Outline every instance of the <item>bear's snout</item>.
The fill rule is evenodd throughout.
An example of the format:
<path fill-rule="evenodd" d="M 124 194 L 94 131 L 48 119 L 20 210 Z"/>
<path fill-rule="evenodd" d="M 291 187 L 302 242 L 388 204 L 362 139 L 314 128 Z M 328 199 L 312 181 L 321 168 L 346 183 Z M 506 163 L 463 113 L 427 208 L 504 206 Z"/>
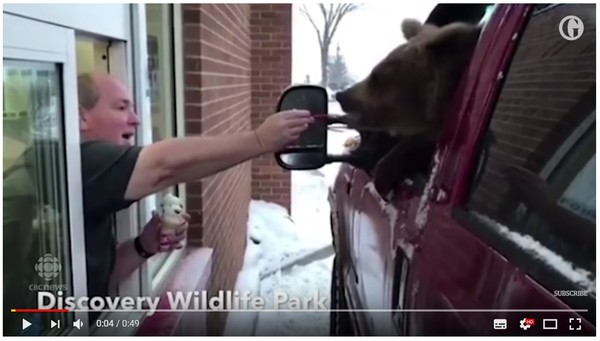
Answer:
<path fill-rule="evenodd" d="M 349 114 L 354 113 L 360 110 L 359 106 L 360 104 L 358 100 L 354 94 L 351 87 L 343 91 L 337 92 L 335 96 L 337 101 L 339 102 L 341 107 L 343 111 Z"/>
<path fill-rule="evenodd" d="M 337 92 L 335 96 L 342 110 L 345 114 L 343 117 L 343 122 L 349 127 L 353 127 L 357 126 L 362 119 L 363 114 L 364 110 L 364 106 L 360 99 L 357 96 L 357 91 L 355 87 L 350 87 L 343 91 Z"/>
<path fill-rule="evenodd" d="M 341 103 L 346 101 L 347 99 L 347 92 L 345 91 L 339 91 L 341 92 L 337 92 L 335 95 L 336 100 Z"/>
<path fill-rule="evenodd" d="M 335 94 L 336 99 L 341 105 L 343 110 L 352 111 L 356 111 L 358 106 L 360 104 L 353 88 L 348 88 L 348 89 L 338 92 Z"/>

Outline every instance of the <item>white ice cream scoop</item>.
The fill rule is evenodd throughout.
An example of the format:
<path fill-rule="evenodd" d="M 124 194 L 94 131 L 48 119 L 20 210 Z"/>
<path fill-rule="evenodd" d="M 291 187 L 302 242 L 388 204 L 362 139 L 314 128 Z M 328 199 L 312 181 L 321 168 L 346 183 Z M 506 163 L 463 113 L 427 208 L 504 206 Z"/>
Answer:
<path fill-rule="evenodd" d="M 163 234 L 174 234 L 177 228 L 180 227 L 184 220 L 183 216 L 184 210 L 182 202 L 179 198 L 169 193 L 163 197 L 161 208 L 161 214 L 163 225 L 162 230 Z"/>

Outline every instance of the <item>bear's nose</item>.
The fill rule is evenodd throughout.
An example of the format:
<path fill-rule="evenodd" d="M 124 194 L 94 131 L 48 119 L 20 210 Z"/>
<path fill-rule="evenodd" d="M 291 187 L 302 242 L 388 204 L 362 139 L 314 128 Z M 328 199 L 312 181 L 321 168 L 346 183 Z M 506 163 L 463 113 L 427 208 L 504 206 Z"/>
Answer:
<path fill-rule="evenodd" d="M 181 212 L 181 210 L 180 209 L 176 209 L 174 210 L 175 214 L 180 214 Z"/>
<path fill-rule="evenodd" d="M 335 94 L 335 99 L 339 102 L 341 103 L 346 101 L 347 95 L 345 91 L 340 91 Z"/>

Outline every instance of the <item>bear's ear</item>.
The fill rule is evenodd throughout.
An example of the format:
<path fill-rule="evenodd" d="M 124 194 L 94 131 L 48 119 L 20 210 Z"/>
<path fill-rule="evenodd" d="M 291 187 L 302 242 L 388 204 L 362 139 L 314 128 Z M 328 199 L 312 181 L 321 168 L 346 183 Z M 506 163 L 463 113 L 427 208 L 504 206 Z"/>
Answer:
<path fill-rule="evenodd" d="M 480 31 L 480 27 L 474 25 L 463 23 L 452 23 L 441 28 L 425 42 L 425 46 L 428 50 L 437 55 L 444 55 L 450 53 L 456 53 L 460 51 L 472 50 L 478 39 Z"/>
<path fill-rule="evenodd" d="M 423 26 L 423 24 L 419 21 L 415 19 L 409 19 L 411 18 L 407 19 L 404 19 L 401 25 L 401 28 L 403 33 L 406 40 L 410 40 L 411 38 L 415 36 L 422 30 Z"/>

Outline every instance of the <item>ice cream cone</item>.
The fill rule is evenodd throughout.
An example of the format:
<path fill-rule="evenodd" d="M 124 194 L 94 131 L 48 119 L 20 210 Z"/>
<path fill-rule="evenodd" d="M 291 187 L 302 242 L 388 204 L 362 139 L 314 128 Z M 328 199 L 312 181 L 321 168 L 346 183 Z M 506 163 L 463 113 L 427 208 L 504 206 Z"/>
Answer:
<path fill-rule="evenodd" d="M 181 227 L 184 222 L 183 213 L 183 206 L 180 199 L 175 196 L 171 194 L 167 194 L 163 199 L 161 206 L 161 210 L 162 224 L 161 232 L 162 236 L 171 237 L 176 234 L 177 230 Z"/>

